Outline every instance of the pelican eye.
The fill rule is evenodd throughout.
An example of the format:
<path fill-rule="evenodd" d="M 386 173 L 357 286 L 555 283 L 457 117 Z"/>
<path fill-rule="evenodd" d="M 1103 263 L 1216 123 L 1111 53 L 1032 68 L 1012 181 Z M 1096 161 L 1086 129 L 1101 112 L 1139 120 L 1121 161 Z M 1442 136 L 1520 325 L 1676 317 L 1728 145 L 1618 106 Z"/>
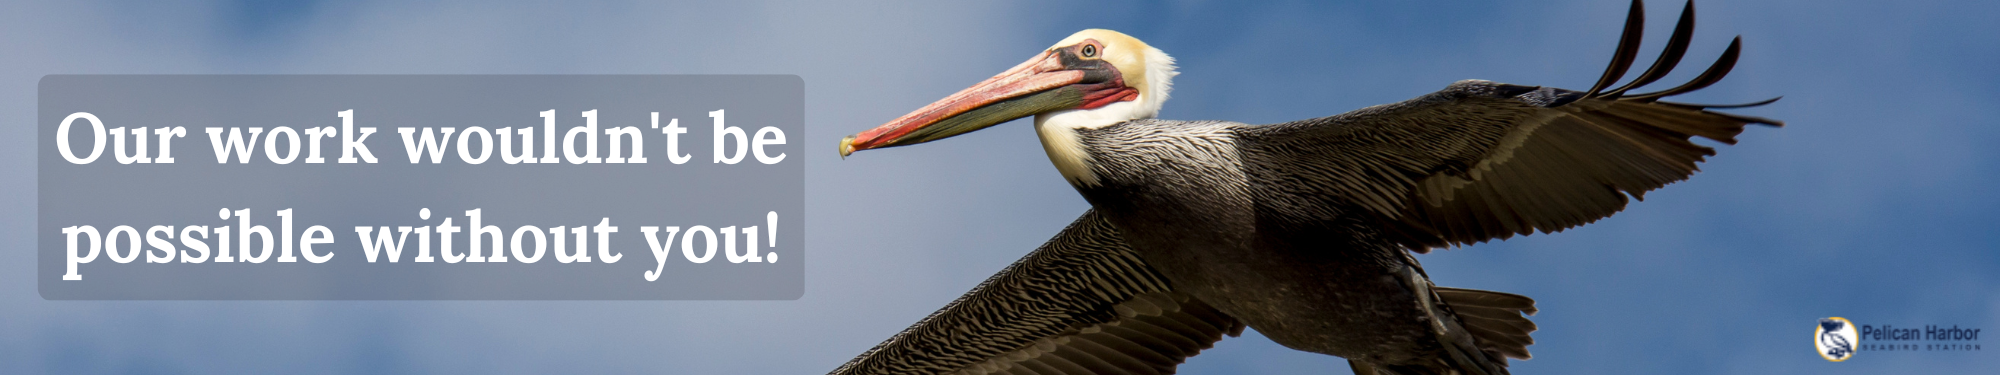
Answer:
<path fill-rule="evenodd" d="M 1098 49 L 1096 45 L 1092 44 L 1086 44 L 1081 47 L 1080 53 L 1082 57 L 1089 58 L 1093 58 L 1097 57 Z"/>

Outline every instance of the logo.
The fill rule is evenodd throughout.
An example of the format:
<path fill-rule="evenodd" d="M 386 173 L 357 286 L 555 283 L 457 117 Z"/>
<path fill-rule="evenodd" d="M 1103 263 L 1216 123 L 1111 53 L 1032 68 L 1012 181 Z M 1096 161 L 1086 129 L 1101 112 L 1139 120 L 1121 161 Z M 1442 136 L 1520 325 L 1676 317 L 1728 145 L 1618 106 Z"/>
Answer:
<path fill-rule="evenodd" d="M 1859 342 L 1859 335 L 1853 323 L 1845 318 L 1837 317 L 1821 318 L 1815 334 L 1815 346 L 1821 356 L 1827 360 L 1834 362 L 1844 361 L 1852 357 L 1855 352 L 1855 344 Z"/>

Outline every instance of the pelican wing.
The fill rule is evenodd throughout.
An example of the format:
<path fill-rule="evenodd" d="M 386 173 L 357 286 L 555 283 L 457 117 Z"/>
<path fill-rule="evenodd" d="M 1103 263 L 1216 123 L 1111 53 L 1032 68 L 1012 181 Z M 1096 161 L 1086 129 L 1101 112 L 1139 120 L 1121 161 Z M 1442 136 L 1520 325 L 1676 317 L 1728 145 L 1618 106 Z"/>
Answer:
<path fill-rule="evenodd" d="M 1093 210 L 1084 215 L 1054 238 L 950 304 L 837 369 L 832 374 L 1171 374 L 1179 363 L 1222 338 L 1223 334 L 1238 335 L 1245 326 L 1201 301 L 1172 290 L 1165 279 L 1136 256 L 1112 226 Z"/>
<path fill-rule="evenodd" d="M 1691 142 L 1697 136 L 1730 145 L 1747 124 L 1782 125 L 1775 120 L 1713 112 L 1708 109 L 1751 107 L 1777 100 L 1737 105 L 1702 105 L 1666 102 L 1657 99 L 1701 89 L 1720 80 L 1733 66 L 1740 51 L 1740 36 L 1708 70 L 1687 84 L 1654 93 L 1626 94 L 1665 76 L 1679 62 L 1692 35 L 1693 9 L 1690 1 L 1662 55 L 1647 70 L 1628 84 L 1613 88 L 1637 55 L 1643 16 L 1640 3 L 1635 0 L 1612 66 L 1588 92 L 1465 80 L 1437 92 L 1404 102 L 1366 108 L 1335 116 L 1239 129 L 1240 145 L 1253 184 L 1267 192 L 1265 204 L 1289 206 L 1317 221 L 1343 215 L 1342 207 L 1359 207 L 1384 221 L 1398 239 L 1416 250 L 1558 231 L 1599 220 L 1623 209 L 1630 197 L 1688 178 L 1714 149 Z"/>

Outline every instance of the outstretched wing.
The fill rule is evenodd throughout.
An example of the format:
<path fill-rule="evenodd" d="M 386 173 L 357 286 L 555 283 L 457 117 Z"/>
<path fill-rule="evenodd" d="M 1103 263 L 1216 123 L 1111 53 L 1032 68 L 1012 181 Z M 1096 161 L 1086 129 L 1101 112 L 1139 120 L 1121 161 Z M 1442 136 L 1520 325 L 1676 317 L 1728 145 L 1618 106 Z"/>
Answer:
<path fill-rule="evenodd" d="M 1666 102 L 1657 99 L 1701 89 L 1720 80 L 1733 66 L 1740 51 L 1740 36 L 1729 45 L 1717 62 L 1690 83 L 1646 95 L 1626 92 L 1662 78 L 1679 62 L 1692 37 L 1693 5 L 1687 5 L 1664 52 L 1651 67 L 1628 84 L 1613 88 L 1637 55 L 1643 20 L 1641 3 L 1634 1 L 1618 51 L 1605 75 L 1588 92 L 1464 80 L 1441 91 L 1403 102 L 1366 108 L 1335 116 L 1240 129 L 1239 135 L 1248 173 L 1274 204 L 1292 206 L 1307 215 L 1339 216 L 1338 207 L 1360 206 L 1383 220 L 1405 244 L 1416 251 L 1570 228 L 1603 218 L 1623 209 L 1627 199 L 1689 177 L 1714 150 L 1690 141 L 1697 136 L 1732 145 L 1746 124 L 1782 125 L 1780 121 L 1708 111 L 1762 105 L 1777 99 L 1738 105 L 1702 105 Z"/>
<path fill-rule="evenodd" d="M 1171 374 L 1181 361 L 1220 340 L 1224 334 L 1239 335 L 1244 325 L 1199 300 L 1173 291 L 1165 279 L 1139 258 L 1105 219 L 1093 209 L 1045 244 L 947 306 L 835 370 L 835 374 Z"/>

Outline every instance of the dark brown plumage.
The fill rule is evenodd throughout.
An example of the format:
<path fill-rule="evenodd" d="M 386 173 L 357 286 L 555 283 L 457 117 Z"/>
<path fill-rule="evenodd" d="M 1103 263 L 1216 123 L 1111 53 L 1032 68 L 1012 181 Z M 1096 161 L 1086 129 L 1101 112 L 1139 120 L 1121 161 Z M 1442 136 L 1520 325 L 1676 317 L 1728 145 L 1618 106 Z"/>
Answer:
<path fill-rule="evenodd" d="M 1085 374 L 1100 373 L 1171 374 L 1176 365 L 1227 335 L 1238 335 L 1245 326 L 1200 301 L 1174 291 L 1119 238 L 1118 232 L 1093 211 L 1085 214 L 1056 237 L 986 281 L 967 294 L 841 367 L 834 374 Z"/>

